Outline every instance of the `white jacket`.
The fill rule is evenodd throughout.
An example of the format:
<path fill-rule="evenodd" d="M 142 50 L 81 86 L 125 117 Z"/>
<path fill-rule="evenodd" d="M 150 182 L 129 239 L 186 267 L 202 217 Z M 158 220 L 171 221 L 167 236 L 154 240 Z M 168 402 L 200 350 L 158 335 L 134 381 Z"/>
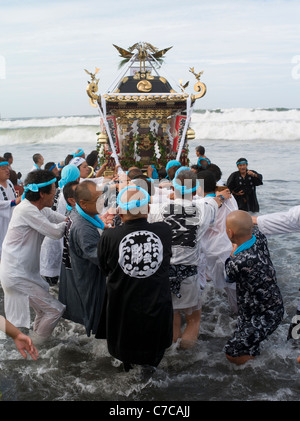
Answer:
<path fill-rule="evenodd" d="M 3 245 L 0 272 L 0 279 L 5 295 L 5 308 L 6 318 L 13 324 L 18 327 L 30 327 L 29 297 L 37 292 L 40 287 L 48 291 L 49 287 L 48 283 L 41 278 L 40 273 L 40 251 L 42 242 L 45 236 L 55 239 L 61 238 L 64 234 L 65 222 L 64 216 L 47 208 L 40 210 L 25 198 L 14 210 Z"/>

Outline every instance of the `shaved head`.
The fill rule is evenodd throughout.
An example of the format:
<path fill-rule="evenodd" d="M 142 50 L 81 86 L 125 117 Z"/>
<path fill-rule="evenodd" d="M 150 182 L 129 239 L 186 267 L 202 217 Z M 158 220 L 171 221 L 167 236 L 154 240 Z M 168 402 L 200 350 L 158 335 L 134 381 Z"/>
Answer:
<path fill-rule="evenodd" d="M 124 192 L 121 196 L 120 199 L 122 203 L 130 202 L 132 200 L 138 200 L 143 198 L 144 196 L 140 190 L 138 189 L 133 188 L 125 191 Z M 133 187 L 135 187 L 131 185 L 131 184 L 129 185 Z"/>
<path fill-rule="evenodd" d="M 80 200 L 88 201 L 92 199 L 92 195 L 94 190 L 96 189 L 96 185 L 93 181 L 89 180 L 87 180 L 83 182 L 78 184 L 75 190 L 75 199 L 77 204 L 79 204 Z"/>
<path fill-rule="evenodd" d="M 253 234 L 252 233 L 253 223 L 252 218 L 248 212 L 240 210 L 236 210 L 228 214 L 227 218 L 226 219 L 226 227 L 231 230 L 235 237 L 242 237 Z"/>
<path fill-rule="evenodd" d="M 122 195 L 120 196 L 120 200 L 121 204 L 124 203 L 128 203 L 132 201 L 137 201 L 137 202 L 141 201 L 145 198 L 145 194 L 143 192 L 136 188 L 131 188 L 125 191 L 124 191 Z M 120 216 L 121 215 L 127 215 L 128 220 L 129 219 L 135 219 L 141 217 L 147 217 L 148 211 L 148 202 L 147 205 L 134 207 L 131 209 L 127 210 L 123 209 L 119 209 Z"/>

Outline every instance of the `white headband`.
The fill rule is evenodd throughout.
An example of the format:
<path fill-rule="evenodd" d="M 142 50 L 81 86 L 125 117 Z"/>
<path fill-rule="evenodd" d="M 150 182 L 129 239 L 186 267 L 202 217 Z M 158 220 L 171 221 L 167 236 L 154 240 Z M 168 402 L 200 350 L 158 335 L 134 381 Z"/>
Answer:
<path fill-rule="evenodd" d="M 76 165 L 74 166 L 79 167 L 84 161 L 85 163 L 85 159 L 84 159 L 80 157 L 76 157 L 72 159 L 69 163 L 71 165 Z"/>

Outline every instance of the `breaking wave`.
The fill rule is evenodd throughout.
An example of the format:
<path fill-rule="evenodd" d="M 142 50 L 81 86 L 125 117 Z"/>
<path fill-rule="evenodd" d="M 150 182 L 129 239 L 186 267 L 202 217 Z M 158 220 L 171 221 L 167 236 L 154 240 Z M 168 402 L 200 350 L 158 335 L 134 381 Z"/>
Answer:
<path fill-rule="evenodd" d="M 236 108 L 234 109 L 195 110 L 192 116 L 191 127 L 196 131 L 196 140 L 223 140 L 252 141 L 258 140 L 289 141 L 300 141 L 300 109 L 250 109 Z M 95 142 L 100 122 L 99 116 L 66 116 L 62 117 L 27 118 L 23 119 L 0 119 L 0 145 L 37 144 L 56 144 L 73 143 L 81 144 Z"/>
<path fill-rule="evenodd" d="M 191 125 L 196 133 L 197 140 L 226 140 L 249 141 L 262 140 L 285 141 L 296 141 L 300 140 L 300 109 L 225 109 L 221 110 L 200 110 L 193 113 Z"/>

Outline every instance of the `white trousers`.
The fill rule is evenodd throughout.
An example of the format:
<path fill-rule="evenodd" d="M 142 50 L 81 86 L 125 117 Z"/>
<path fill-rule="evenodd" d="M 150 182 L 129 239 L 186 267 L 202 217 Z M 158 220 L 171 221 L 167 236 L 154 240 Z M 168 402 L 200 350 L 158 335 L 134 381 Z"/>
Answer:
<path fill-rule="evenodd" d="M 41 288 L 38 296 L 29 296 L 29 304 L 32 308 L 36 314 L 33 326 L 33 330 L 40 336 L 44 338 L 49 337 L 52 333 L 58 322 L 65 310 L 65 306 L 52 296 L 46 291 Z"/>

